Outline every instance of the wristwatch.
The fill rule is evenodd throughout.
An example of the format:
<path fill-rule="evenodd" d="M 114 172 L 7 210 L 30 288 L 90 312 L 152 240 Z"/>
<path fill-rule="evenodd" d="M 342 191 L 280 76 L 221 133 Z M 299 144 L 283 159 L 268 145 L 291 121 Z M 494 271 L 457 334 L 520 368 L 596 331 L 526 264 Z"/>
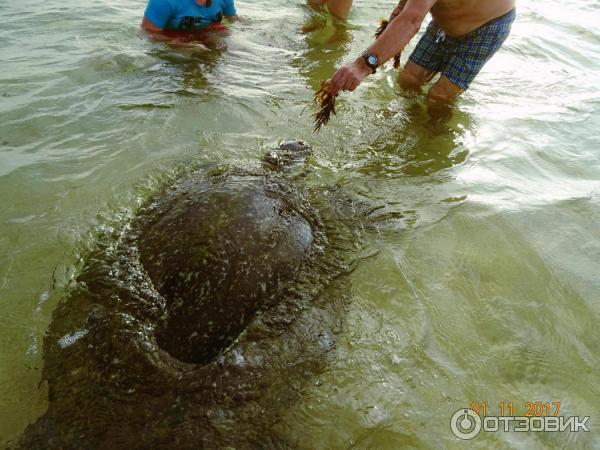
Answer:
<path fill-rule="evenodd" d="M 373 74 L 375 73 L 378 67 L 378 59 L 377 55 L 371 53 L 370 54 L 368 50 L 365 50 L 361 55 L 367 65 L 367 66 L 371 68 Z"/>

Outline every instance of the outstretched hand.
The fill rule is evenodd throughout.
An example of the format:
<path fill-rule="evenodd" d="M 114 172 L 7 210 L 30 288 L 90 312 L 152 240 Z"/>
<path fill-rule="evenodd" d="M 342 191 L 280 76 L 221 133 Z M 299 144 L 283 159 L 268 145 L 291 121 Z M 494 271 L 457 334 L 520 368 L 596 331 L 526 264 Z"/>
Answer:
<path fill-rule="evenodd" d="M 372 73 L 371 69 L 361 59 L 357 59 L 356 61 L 342 66 L 335 72 L 330 81 L 329 91 L 331 95 L 335 96 L 341 91 L 354 91 L 361 83 L 365 77 Z"/>

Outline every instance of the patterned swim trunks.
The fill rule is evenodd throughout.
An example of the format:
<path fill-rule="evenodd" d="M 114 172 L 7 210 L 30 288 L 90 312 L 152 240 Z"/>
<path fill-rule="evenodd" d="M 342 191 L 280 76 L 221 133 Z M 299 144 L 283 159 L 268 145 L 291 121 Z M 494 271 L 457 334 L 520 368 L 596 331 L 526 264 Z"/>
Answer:
<path fill-rule="evenodd" d="M 516 10 L 514 9 L 504 15 L 494 19 L 462 37 L 448 37 L 433 20 L 428 26 L 426 30 L 409 59 L 418 65 L 436 72 L 440 72 L 461 89 L 466 90 L 487 61 L 491 58 L 502 45 L 510 33 L 511 28 L 516 16 Z"/>

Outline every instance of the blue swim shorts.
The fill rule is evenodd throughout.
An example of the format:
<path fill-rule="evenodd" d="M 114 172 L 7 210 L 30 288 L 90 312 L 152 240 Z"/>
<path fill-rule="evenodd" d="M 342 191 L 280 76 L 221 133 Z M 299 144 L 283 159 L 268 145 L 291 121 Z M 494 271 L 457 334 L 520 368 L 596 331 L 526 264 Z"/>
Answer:
<path fill-rule="evenodd" d="M 452 37 L 446 36 L 443 30 L 432 20 L 426 30 L 409 59 L 418 65 L 436 72 L 440 72 L 461 89 L 466 90 L 487 61 L 491 58 L 502 45 L 510 33 L 511 28 L 516 16 L 516 10 L 514 9 L 504 15 L 494 19 L 462 37 Z"/>

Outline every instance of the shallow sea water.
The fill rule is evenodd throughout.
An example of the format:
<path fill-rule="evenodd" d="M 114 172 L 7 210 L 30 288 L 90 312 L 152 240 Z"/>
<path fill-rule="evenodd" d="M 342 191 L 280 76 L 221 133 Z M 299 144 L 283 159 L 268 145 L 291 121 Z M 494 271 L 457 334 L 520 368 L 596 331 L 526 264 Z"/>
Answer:
<path fill-rule="evenodd" d="M 448 448 L 581 449 L 600 448 L 600 276 L 600 96 L 600 5 L 596 0 L 520 1 L 512 35 L 457 104 L 453 119 L 443 125 L 430 122 L 422 96 L 398 95 L 394 71 L 388 67 L 367 80 L 356 93 L 340 95 L 337 116 L 315 136 L 306 106 L 320 79 L 327 78 L 338 63 L 350 60 L 367 46 L 379 18 L 388 14 L 393 2 L 356 2 L 347 27 L 341 29 L 296 2 L 237 1 L 244 22 L 233 25 L 227 52 L 199 55 L 147 42 L 137 30 L 145 2 L 1 1 L 0 12 L 4 25 L 0 33 L 0 409 L 0 446 L 8 446 L 47 408 L 47 391 L 39 385 L 42 363 L 42 339 L 54 309 L 76 271 L 76 249 L 94 225 L 140 204 L 139 187 L 178 165 L 201 161 L 255 160 L 281 140 L 299 137 L 315 147 L 310 167 L 316 180 L 340 184 L 378 206 L 382 220 L 370 246 L 381 251 L 360 263 L 349 279 L 353 301 L 331 365 L 278 424 L 279 432 L 300 448 Z M 467 444 L 450 434 L 450 416 L 473 401 L 487 401 L 490 414 L 498 411 L 498 403 L 512 401 L 521 414 L 527 401 L 561 402 L 561 414 L 589 416 L 590 433 L 484 433 Z M 317 21 L 318 30 L 302 34 L 301 28 Z"/>

